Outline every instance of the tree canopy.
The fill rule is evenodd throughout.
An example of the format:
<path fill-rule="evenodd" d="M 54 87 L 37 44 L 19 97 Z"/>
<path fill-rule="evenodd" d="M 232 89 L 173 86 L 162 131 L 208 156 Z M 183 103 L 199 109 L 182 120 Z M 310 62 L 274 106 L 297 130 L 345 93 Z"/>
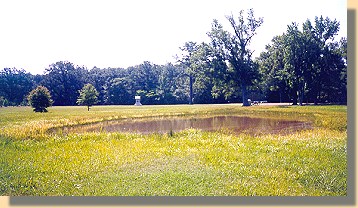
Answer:
<path fill-rule="evenodd" d="M 90 106 L 96 103 L 103 105 L 134 105 L 134 96 L 140 95 L 142 104 L 226 103 L 231 102 L 240 102 L 245 106 L 249 105 L 248 99 L 257 100 L 265 100 L 269 102 L 290 102 L 301 105 L 305 103 L 336 103 L 347 104 L 347 38 L 335 39 L 341 25 L 336 20 L 319 16 L 301 23 L 293 23 L 289 25 L 284 33 L 275 35 L 258 57 L 253 57 L 253 50 L 249 45 L 255 40 L 255 36 L 263 23 L 263 18 L 257 18 L 252 9 L 247 11 L 241 10 L 237 16 L 231 14 L 225 17 L 229 26 L 227 29 L 217 20 L 213 20 L 212 24 L 207 33 L 209 42 L 201 42 L 187 41 L 180 48 L 181 54 L 177 54 L 177 62 L 159 65 L 146 61 L 137 65 L 126 68 L 101 68 L 95 67 L 88 69 L 83 66 L 78 66 L 68 61 L 59 61 L 48 66 L 43 75 L 32 75 L 23 69 L 7 68 L 0 70 L 0 106 L 17 105 L 27 105 L 30 91 L 40 85 L 46 87 L 52 95 L 53 105 L 73 105 L 78 104 Z"/>
<path fill-rule="evenodd" d="M 89 84 L 84 85 L 82 89 L 79 92 L 79 96 L 77 100 L 77 104 L 79 105 L 83 105 L 87 106 L 89 112 L 91 106 L 95 104 L 97 104 L 98 100 L 98 96 L 99 94 L 96 89 L 93 85 L 88 83 Z"/>
<path fill-rule="evenodd" d="M 49 91 L 46 87 L 42 86 L 38 86 L 38 87 L 31 91 L 28 96 L 29 104 L 33 107 L 35 112 L 47 112 L 47 110 L 46 108 L 51 106 L 53 101 L 51 100 L 51 96 Z"/>
<path fill-rule="evenodd" d="M 257 61 L 258 61 L 266 89 L 272 92 L 279 92 L 280 98 L 283 93 L 287 93 L 294 104 L 303 105 L 304 101 L 317 103 L 320 102 L 335 102 L 346 103 L 347 96 L 346 91 L 347 82 L 346 45 L 346 39 L 343 38 L 338 42 L 333 39 L 339 29 L 339 23 L 328 18 L 319 17 L 315 17 L 314 25 L 309 19 L 302 24 L 301 30 L 298 23 L 293 23 L 287 27 L 287 31 L 283 34 L 272 39 L 272 43 L 266 46 L 266 51 L 262 52 Z"/>

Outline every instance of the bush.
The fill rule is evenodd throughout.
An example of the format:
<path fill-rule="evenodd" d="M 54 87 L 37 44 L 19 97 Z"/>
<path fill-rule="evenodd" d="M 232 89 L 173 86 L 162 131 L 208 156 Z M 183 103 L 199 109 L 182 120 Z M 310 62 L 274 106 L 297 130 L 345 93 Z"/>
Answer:
<path fill-rule="evenodd" d="M 51 96 L 49 91 L 46 87 L 40 86 L 39 85 L 36 89 L 32 90 L 28 96 L 29 104 L 33 107 L 35 112 L 47 112 L 47 110 L 46 108 L 51 106 L 53 102 L 51 99 Z"/>

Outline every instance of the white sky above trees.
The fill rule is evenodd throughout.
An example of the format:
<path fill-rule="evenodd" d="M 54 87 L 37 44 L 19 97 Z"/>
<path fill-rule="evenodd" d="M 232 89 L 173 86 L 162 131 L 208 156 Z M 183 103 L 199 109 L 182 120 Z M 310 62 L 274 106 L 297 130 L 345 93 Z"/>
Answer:
<path fill-rule="evenodd" d="M 250 48 L 255 50 L 254 56 L 258 56 L 275 35 L 279 35 L 286 31 L 287 25 L 296 22 L 301 26 L 304 21 L 309 19 L 313 22 L 315 16 L 329 17 L 340 22 L 340 32 L 336 39 L 347 36 L 347 0 L 249 0 L 141 0 L 41 0 L 0 0 L 0 69 L 7 67 L 23 69 L 34 74 L 42 74 L 49 65 L 58 61 L 70 61 L 76 65 L 85 66 L 90 69 L 96 66 L 100 68 L 115 67 L 120 67 L 124 68 L 140 64 L 144 61 L 149 61 L 155 64 L 165 64 L 169 62 L 175 63 L 174 56 L 180 53 L 180 48 L 186 41 L 208 42 L 207 32 L 211 29 L 212 19 L 218 19 L 225 29 L 232 31 L 224 15 L 233 14 L 237 16 L 240 10 L 253 8 L 256 17 L 264 17 L 264 22 L 253 39 Z"/>

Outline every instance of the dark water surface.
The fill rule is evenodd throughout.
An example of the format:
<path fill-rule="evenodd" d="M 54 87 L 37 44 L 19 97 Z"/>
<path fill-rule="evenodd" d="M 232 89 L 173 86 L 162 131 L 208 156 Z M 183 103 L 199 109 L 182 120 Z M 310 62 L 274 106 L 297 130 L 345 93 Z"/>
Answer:
<path fill-rule="evenodd" d="M 182 117 L 170 118 L 159 118 L 150 120 L 138 119 L 129 119 L 113 121 L 108 121 L 91 124 L 68 127 L 64 127 L 55 131 L 64 133 L 66 134 L 71 132 L 75 133 L 92 132 L 131 132 L 144 134 L 157 133 L 163 133 L 176 132 L 191 128 L 206 131 L 228 130 L 237 133 L 243 132 L 252 134 L 271 133 L 291 133 L 300 130 L 312 128 L 310 123 L 306 122 L 278 119 L 258 118 L 235 116 L 216 116 L 214 117 L 192 118 L 194 117 L 186 118 Z"/>

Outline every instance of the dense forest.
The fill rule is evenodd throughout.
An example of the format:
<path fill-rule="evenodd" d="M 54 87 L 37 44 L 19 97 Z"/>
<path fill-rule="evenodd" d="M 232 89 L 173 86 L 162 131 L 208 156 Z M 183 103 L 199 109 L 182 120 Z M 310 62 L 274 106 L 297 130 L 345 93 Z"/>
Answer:
<path fill-rule="evenodd" d="M 264 100 L 270 102 L 288 102 L 301 105 L 305 103 L 333 103 L 346 104 L 347 98 L 347 39 L 344 37 L 339 40 L 335 40 L 340 23 L 329 18 L 317 17 L 312 21 L 308 20 L 301 24 L 295 23 L 288 25 L 285 32 L 274 37 L 257 58 L 252 58 L 253 50 L 249 48 L 252 38 L 256 35 L 256 31 L 264 22 L 263 18 L 256 18 L 252 9 L 245 12 L 241 10 L 237 18 L 232 15 L 226 17 L 231 27 L 226 29 L 217 20 L 213 21 L 211 29 L 206 33 L 211 41 L 199 43 L 188 41 L 180 47 L 181 53 L 176 55 L 177 62 L 159 65 L 146 61 L 138 65 L 125 68 L 99 68 L 95 67 L 91 69 L 66 61 L 61 61 L 51 64 L 45 71 L 43 75 L 34 75 L 27 73 L 24 69 L 6 68 L 0 70 L 0 106 L 28 105 L 27 96 L 31 90 L 41 85 L 49 89 L 55 105 L 75 105 L 81 89 L 85 84 L 89 83 L 93 85 L 99 93 L 98 104 L 109 105 L 134 105 L 134 96 L 140 95 L 142 104 L 227 103 L 239 102 L 249 106 L 248 100 Z"/>

